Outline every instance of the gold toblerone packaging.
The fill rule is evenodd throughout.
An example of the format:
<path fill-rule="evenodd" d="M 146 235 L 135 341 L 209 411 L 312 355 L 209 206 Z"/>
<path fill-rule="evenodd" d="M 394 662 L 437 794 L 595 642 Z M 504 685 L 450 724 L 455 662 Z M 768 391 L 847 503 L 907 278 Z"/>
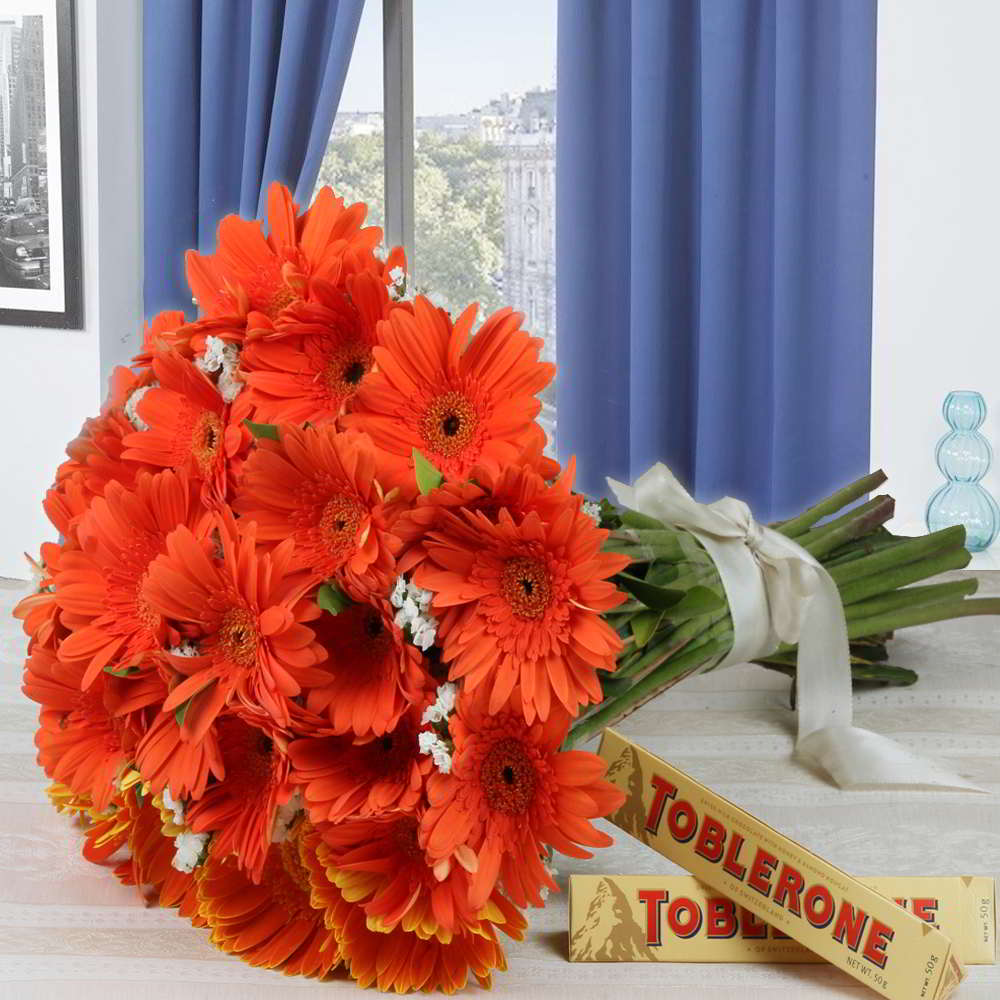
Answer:
<path fill-rule="evenodd" d="M 682 875 L 571 875 L 569 880 L 570 960 L 577 962 L 734 962 L 815 963 L 823 960 L 787 935 L 757 918 L 754 914 L 693 877 Z M 950 938 L 964 965 L 995 963 L 995 886 L 992 877 L 931 877 L 905 877 L 864 878 L 859 881 L 935 927 Z"/>
<path fill-rule="evenodd" d="M 890 1000 L 946 1000 L 965 975 L 948 937 L 936 928 L 704 787 L 689 776 L 609 729 L 604 731 L 599 753 L 608 764 L 607 778 L 623 790 L 627 800 L 610 820 L 780 932 L 788 936 Z"/>

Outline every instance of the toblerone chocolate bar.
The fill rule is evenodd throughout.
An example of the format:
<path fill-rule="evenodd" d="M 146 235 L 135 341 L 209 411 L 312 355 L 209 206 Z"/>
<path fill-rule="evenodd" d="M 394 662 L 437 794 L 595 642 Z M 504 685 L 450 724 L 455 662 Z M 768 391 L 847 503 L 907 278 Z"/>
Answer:
<path fill-rule="evenodd" d="M 570 960 L 576 962 L 692 962 L 815 963 L 823 960 L 799 943 L 693 877 L 682 875 L 572 875 L 569 880 Z M 862 878 L 858 880 L 949 936 L 964 965 L 995 963 L 995 887 L 992 877 L 931 877 Z"/>
<path fill-rule="evenodd" d="M 962 967 L 945 934 L 721 797 L 672 766 L 609 729 L 604 731 L 599 754 L 609 764 L 606 777 L 622 789 L 627 799 L 610 820 L 739 905 L 890 1000 L 945 1000 L 963 978 Z"/>

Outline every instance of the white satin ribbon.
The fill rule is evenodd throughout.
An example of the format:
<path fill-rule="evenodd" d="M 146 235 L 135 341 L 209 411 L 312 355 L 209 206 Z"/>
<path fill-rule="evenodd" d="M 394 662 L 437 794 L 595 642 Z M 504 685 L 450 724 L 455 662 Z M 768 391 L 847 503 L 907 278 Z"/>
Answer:
<path fill-rule="evenodd" d="M 783 642 L 798 644 L 796 698 L 798 721 L 796 755 L 822 769 L 842 788 L 870 788 L 892 786 L 951 788 L 982 791 L 957 774 L 918 756 L 887 737 L 853 726 L 850 656 L 846 622 L 837 586 L 822 565 L 792 539 L 756 522 L 746 504 L 729 496 L 706 506 L 695 501 L 666 466 L 658 462 L 630 486 L 608 479 L 609 484 L 621 505 L 690 532 L 701 542 L 719 571 L 732 616 L 734 635 L 733 647 L 719 663 L 706 665 L 705 670 L 766 657 Z"/>

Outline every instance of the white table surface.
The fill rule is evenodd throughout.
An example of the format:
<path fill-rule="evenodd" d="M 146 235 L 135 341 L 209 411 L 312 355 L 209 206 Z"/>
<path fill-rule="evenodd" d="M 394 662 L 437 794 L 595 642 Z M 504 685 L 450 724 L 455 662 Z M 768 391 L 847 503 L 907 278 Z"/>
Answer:
<path fill-rule="evenodd" d="M 690 680 L 652 702 L 618 728 L 624 733 L 844 869 L 859 875 L 1000 874 L 1000 623 L 995 619 L 967 619 L 908 631 L 895 641 L 893 661 L 919 670 L 921 679 L 913 688 L 869 690 L 856 696 L 857 722 L 949 761 L 952 767 L 987 789 L 989 794 L 949 792 L 841 792 L 790 761 L 793 717 L 788 708 L 788 680 L 763 668 L 741 666 Z M 170 910 L 148 909 L 107 871 L 82 861 L 80 832 L 47 804 L 46 779 L 34 761 L 35 707 L 19 693 L 24 640 L 9 611 L 24 589 L 0 582 L 0 647 L 5 668 L 0 678 L 0 997 L 21 998 L 240 1000 L 352 996 L 357 987 L 342 979 L 319 983 L 254 969 L 211 948 L 205 930 L 194 929 Z M 509 972 L 495 975 L 493 997 L 669 997 L 754 1000 L 873 997 L 877 995 L 829 965 L 572 965 L 566 960 L 567 918 L 564 892 L 542 911 L 531 911 L 528 939 L 508 948 Z M 557 858 L 562 886 L 569 872 L 637 873 L 679 870 L 626 835 L 618 834 L 616 844 L 588 862 Z M 1000 966 L 973 966 L 957 1000 L 1000 999 Z M 984 574 L 983 592 L 1000 594 L 1000 573 Z M 473 984 L 462 995 L 488 995 Z"/>

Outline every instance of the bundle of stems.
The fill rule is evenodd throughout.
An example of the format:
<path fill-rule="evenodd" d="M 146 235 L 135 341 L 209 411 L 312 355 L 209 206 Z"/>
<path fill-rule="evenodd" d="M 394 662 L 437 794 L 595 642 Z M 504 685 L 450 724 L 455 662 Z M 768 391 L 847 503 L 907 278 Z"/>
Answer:
<path fill-rule="evenodd" d="M 889 664 L 886 643 L 897 629 L 970 615 L 1000 614 L 1000 599 L 969 599 L 979 586 L 975 577 L 931 584 L 921 583 L 945 571 L 965 568 L 971 558 L 965 547 L 965 529 L 960 525 L 915 538 L 892 535 L 884 525 L 894 514 L 894 499 L 884 494 L 850 507 L 886 482 L 885 473 L 877 471 L 840 490 L 793 519 L 771 526 L 795 541 L 825 566 L 839 589 L 844 608 L 851 650 L 853 681 L 908 685 L 918 678 L 913 671 Z M 604 549 L 630 556 L 634 562 L 615 580 L 631 597 L 608 617 L 625 642 L 615 672 L 603 678 L 604 700 L 577 719 L 568 738 L 571 745 L 581 743 L 684 678 L 717 665 L 733 645 L 732 622 L 719 574 L 707 553 L 690 533 L 603 501 L 601 522 L 612 530 Z M 796 647 L 783 646 L 758 663 L 795 677 Z"/>

